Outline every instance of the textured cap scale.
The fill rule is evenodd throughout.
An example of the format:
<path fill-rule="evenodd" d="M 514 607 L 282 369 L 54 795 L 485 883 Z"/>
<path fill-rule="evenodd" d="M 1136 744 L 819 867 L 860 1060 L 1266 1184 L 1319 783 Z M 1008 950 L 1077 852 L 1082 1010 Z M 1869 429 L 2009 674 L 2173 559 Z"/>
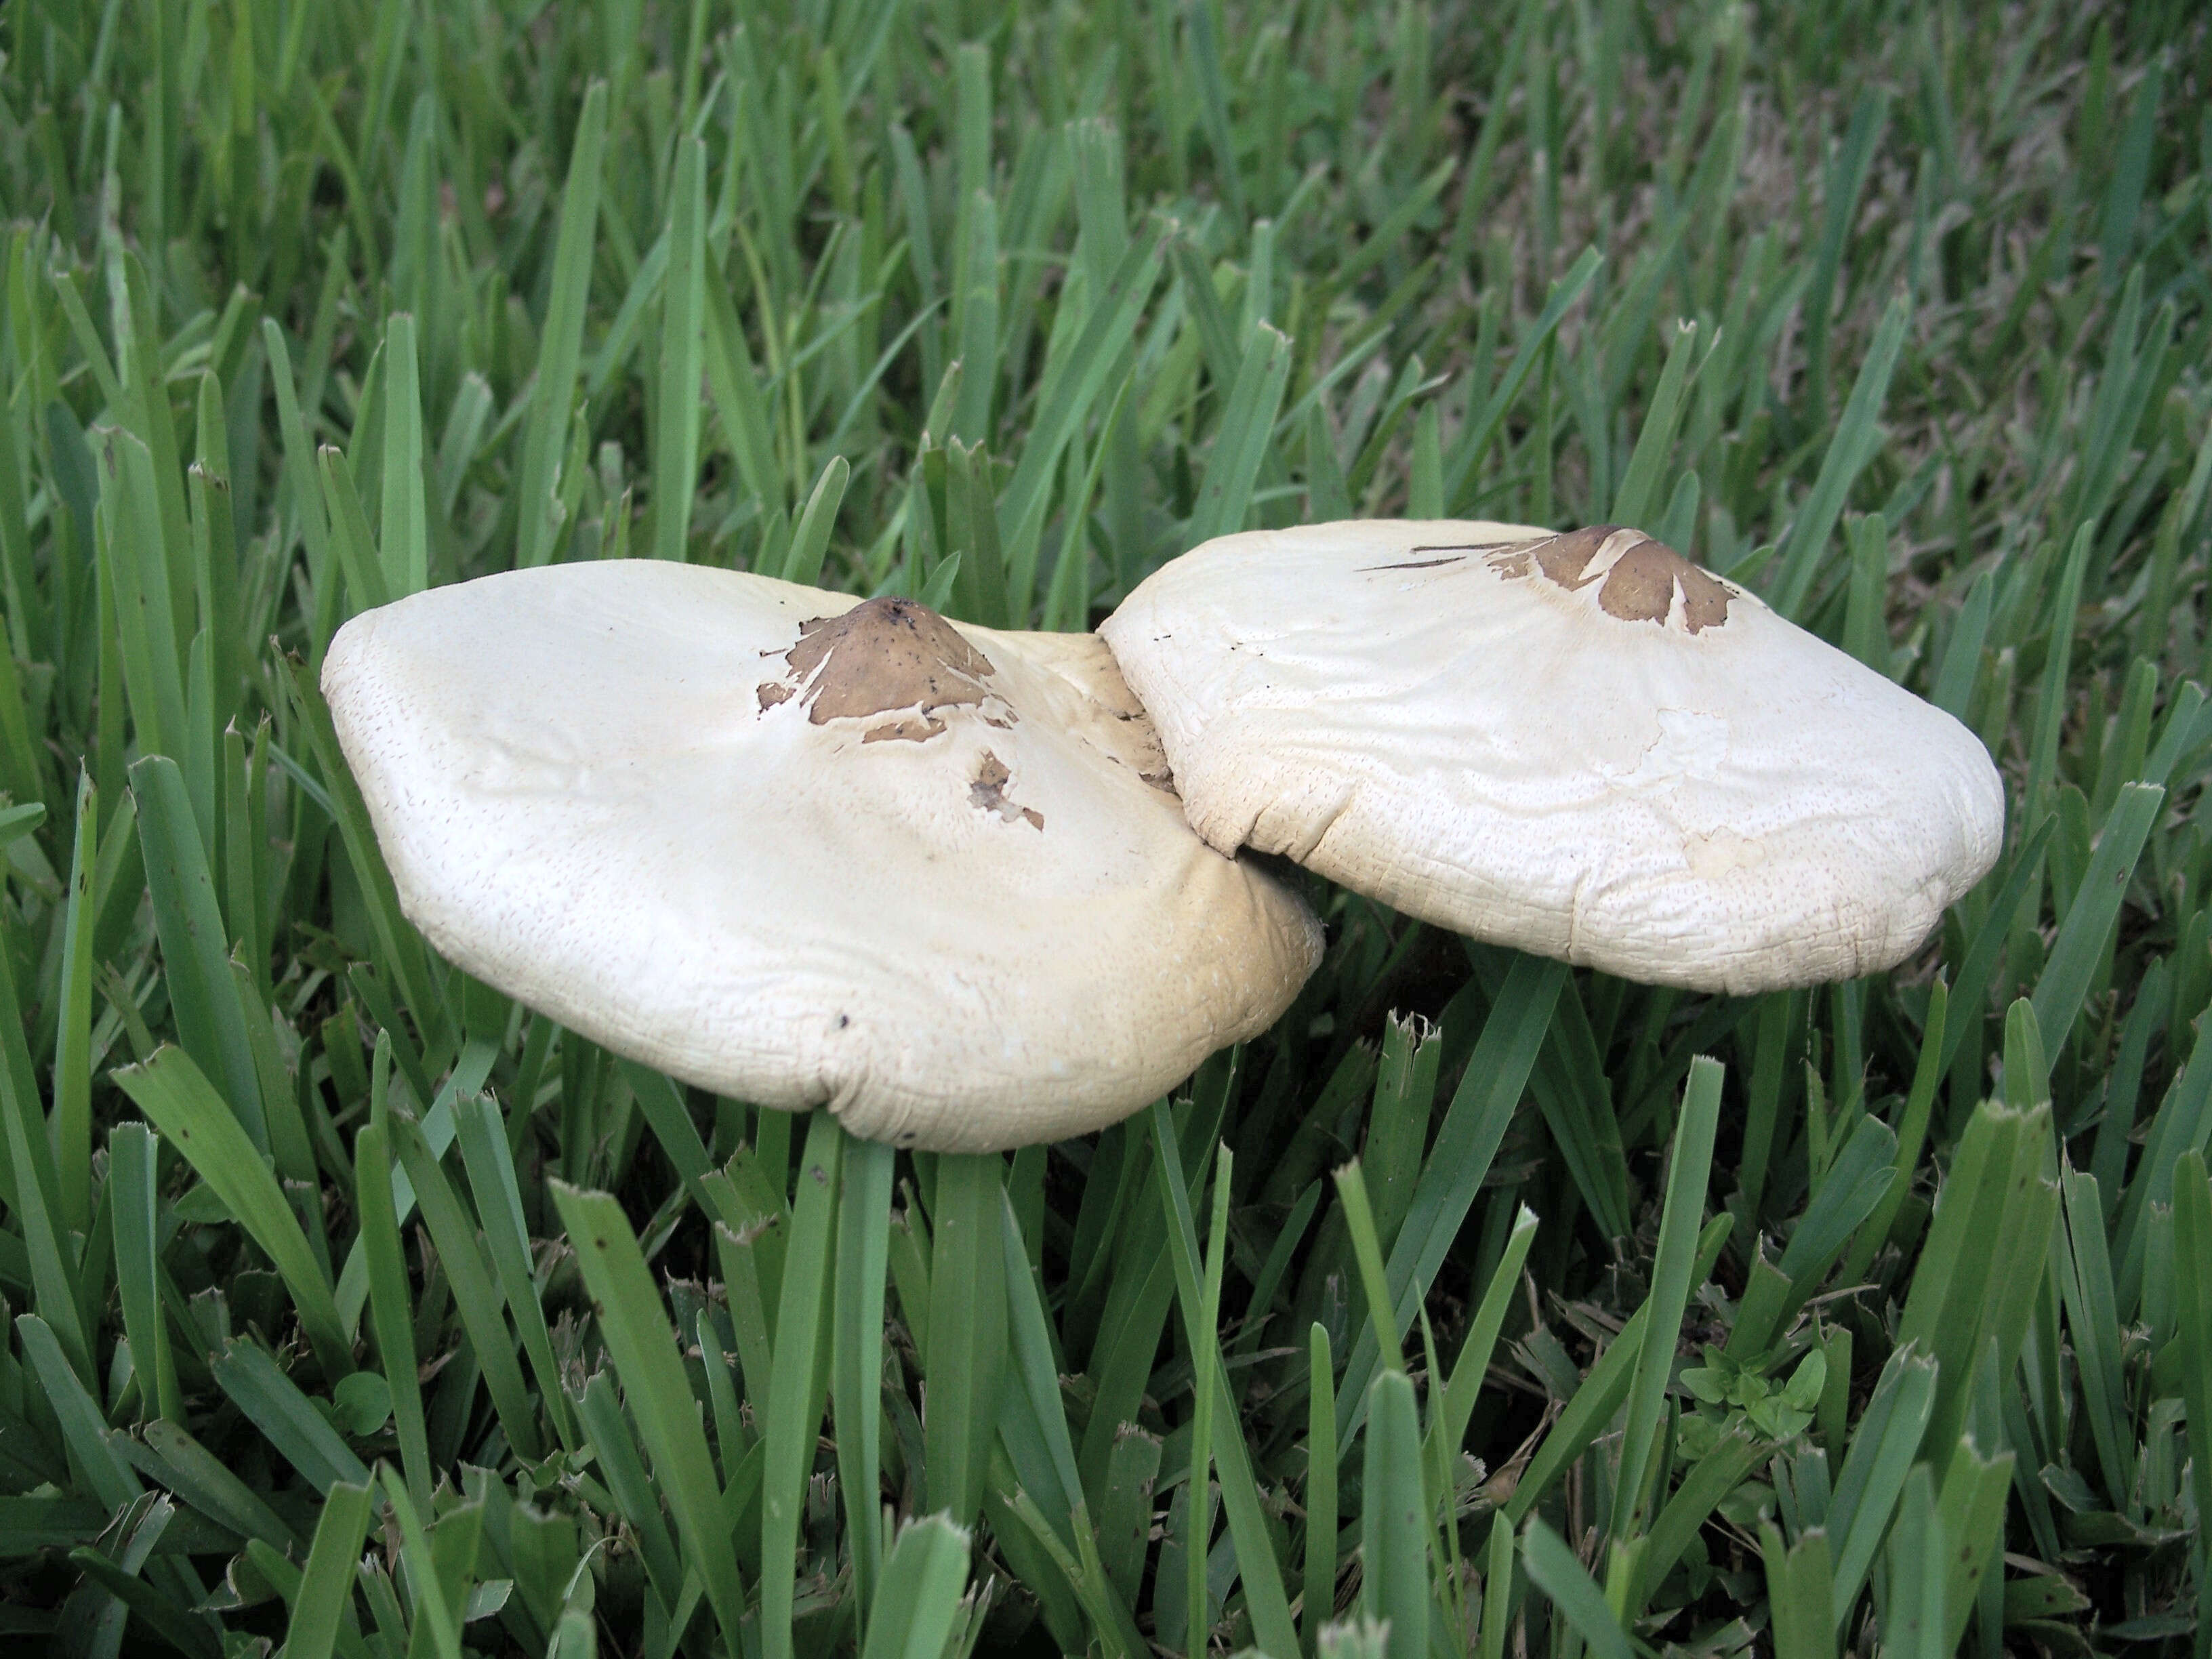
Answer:
<path fill-rule="evenodd" d="M 1319 929 L 1298 898 L 1264 873 L 1212 851 L 1187 828 L 1148 726 L 1098 640 L 957 627 L 911 601 L 868 601 L 748 575 L 641 560 L 517 571 L 422 593 L 353 619 L 331 644 L 322 683 L 407 913 L 447 958 L 616 1051 L 731 1096 L 788 1110 L 827 1103 L 856 1134 L 937 1150 L 979 1151 L 1065 1137 L 1121 1118 L 1186 1076 L 1208 1052 L 1265 1030 L 1318 960 Z"/>
<path fill-rule="evenodd" d="M 1222 537 L 1170 562 L 1138 587 L 1101 630 L 1157 727 L 1192 824 L 1215 848 L 1275 851 L 1407 914 L 1468 933 L 1653 983 L 1741 993 L 1851 977 L 1894 966 L 1992 863 L 2002 839 L 2002 789 L 1983 744 L 1960 723 L 1639 532 L 1606 526 L 1559 535 L 1532 526 L 1461 521 L 1357 521 Z"/>

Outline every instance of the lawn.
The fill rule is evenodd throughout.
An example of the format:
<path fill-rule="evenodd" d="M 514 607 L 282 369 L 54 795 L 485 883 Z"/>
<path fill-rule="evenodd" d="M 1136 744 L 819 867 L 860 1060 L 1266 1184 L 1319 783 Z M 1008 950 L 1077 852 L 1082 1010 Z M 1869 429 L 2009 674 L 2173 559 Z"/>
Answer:
<path fill-rule="evenodd" d="M 2212 1654 L 2212 18 L 2194 3 L 1424 3 L 638 0 L 15 0 L 0 13 L 0 1644 L 74 1654 L 394 1659 L 489 1653 L 935 1659 L 981 1650 L 1370 1656 Z M 1969 725 L 2003 771 L 2009 827 L 1998 866 L 1893 975 L 1741 1000 L 1657 990 L 1450 936 L 1308 877 L 1328 954 L 1285 1019 L 1117 1128 L 1003 1157 L 909 1154 L 683 1085 L 605 1052 L 441 963 L 404 917 L 317 685 L 331 634 L 357 611 L 507 567 L 617 557 L 689 560 L 927 602 L 989 626 L 1088 629 L 1152 568 L 1214 533 L 1360 515 L 1638 525 Z"/>

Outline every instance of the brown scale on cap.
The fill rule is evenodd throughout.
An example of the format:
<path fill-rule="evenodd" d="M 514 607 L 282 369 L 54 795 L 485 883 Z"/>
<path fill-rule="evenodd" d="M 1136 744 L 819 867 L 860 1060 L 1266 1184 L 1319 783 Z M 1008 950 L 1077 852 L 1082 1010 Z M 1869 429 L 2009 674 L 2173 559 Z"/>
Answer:
<path fill-rule="evenodd" d="M 756 689 L 762 713 L 798 696 L 808 706 L 810 723 L 822 725 L 836 719 L 864 719 L 898 711 L 901 718 L 870 728 L 861 740 L 927 740 L 946 730 L 934 711 L 949 707 L 981 707 L 995 695 L 982 683 L 995 673 L 992 664 L 939 614 L 909 599 L 881 598 L 866 601 L 840 616 L 803 622 L 799 641 L 782 653 L 790 672 L 782 680 L 764 682 Z M 984 714 L 987 723 L 1004 728 L 1015 716 L 1000 703 L 1003 718 Z"/>
<path fill-rule="evenodd" d="M 970 804 L 1009 823 L 1025 820 L 1041 832 L 1044 827 L 1044 816 L 1034 808 L 1022 808 L 1005 793 L 1012 776 L 1007 768 L 991 750 L 986 750 L 969 792 Z"/>
<path fill-rule="evenodd" d="M 1675 588 L 1682 589 L 1685 630 L 1692 634 L 1725 624 L 1732 592 L 1724 583 L 1658 540 L 1618 526 L 1596 526 L 1528 544 L 1506 547 L 1491 554 L 1486 563 L 1507 580 L 1524 578 L 1536 569 L 1562 588 L 1575 592 L 1601 579 L 1583 573 L 1612 537 L 1624 534 L 1638 538 L 1603 573 L 1597 599 L 1604 613 L 1624 621 L 1665 623 L 1670 617 Z"/>

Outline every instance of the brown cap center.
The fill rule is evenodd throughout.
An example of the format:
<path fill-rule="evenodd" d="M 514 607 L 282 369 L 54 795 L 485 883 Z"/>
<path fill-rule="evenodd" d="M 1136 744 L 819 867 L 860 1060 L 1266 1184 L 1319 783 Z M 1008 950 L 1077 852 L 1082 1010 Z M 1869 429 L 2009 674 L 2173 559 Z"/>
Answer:
<path fill-rule="evenodd" d="M 995 673 L 992 664 L 939 614 L 911 599 L 885 597 L 867 601 L 836 617 L 803 622 L 799 640 L 781 655 L 789 666 L 785 677 L 759 685 L 757 695 L 763 712 L 797 695 L 808 708 L 811 724 L 914 710 L 915 717 L 888 723 L 868 731 L 864 739 L 896 738 L 926 739 L 945 729 L 933 711 L 951 706 L 980 706 L 993 694 L 982 682 Z"/>
<path fill-rule="evenodd" d="M 1685 630 L 1692 634 L 1726 623 L 1732 591 L 1726 584 L 1665 544 L 1641 532 L 1615 526 L 1596 526 L 1499 551 L 1490 558 L 1491 566 L 1509 579 L 1527 576 L 1533 566 L 1560 587 L 1575 592 L 1601 578 L 1598 598 L 1601 610 L 1623 621 L 1668 623 L 1678 586 L 1683 596 Z M 1603 571 L 1586 575 L 1587 568 L 1616 535 L 1636 538 Z"/>

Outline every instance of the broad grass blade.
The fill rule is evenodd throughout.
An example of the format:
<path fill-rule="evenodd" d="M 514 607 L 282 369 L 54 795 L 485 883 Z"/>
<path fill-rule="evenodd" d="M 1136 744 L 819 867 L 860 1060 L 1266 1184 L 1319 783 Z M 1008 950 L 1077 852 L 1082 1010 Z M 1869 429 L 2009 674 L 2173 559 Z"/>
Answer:
<path fill-rule="evenodd" d="M 1133 1424 L 1124 1424 L 1115 1434 L 1097 1526 L 1099 1554 L 1107 1578 L 1125 1607 L 1137 1605 L 1148 1553 L 1153 1513 L 1152 1499 L 1161 1458 L 1161 1439 Z"/>
<path fill-rule="evenodd" d="M 1953 1650 L 1946 1644 L 1945 1596 L 1948 1547 L 1926 1465 L 1916 1465 L 1910 1475 L 1887 1547 L 1889 1587 L 1881 1624 L 1883 1650 L 1904 1659 L 1944 1659 Z"/>
<path fill-rule="evenodd" d="M 2002 1539 L 2015 1455 L 2008 1449 L 1984 1459 L 1971 1437 L 1961 1437 L 1942 1480 L 1937 1504 L 1947 1562 L 1943 1601 L 1947 1621 L 1941 1652 L 1954 1653 L 1965 1633 L 1969 1613 L 1976 1607 L 1979 1588 L 1992 1563 L 1996 1564 Z"/>

